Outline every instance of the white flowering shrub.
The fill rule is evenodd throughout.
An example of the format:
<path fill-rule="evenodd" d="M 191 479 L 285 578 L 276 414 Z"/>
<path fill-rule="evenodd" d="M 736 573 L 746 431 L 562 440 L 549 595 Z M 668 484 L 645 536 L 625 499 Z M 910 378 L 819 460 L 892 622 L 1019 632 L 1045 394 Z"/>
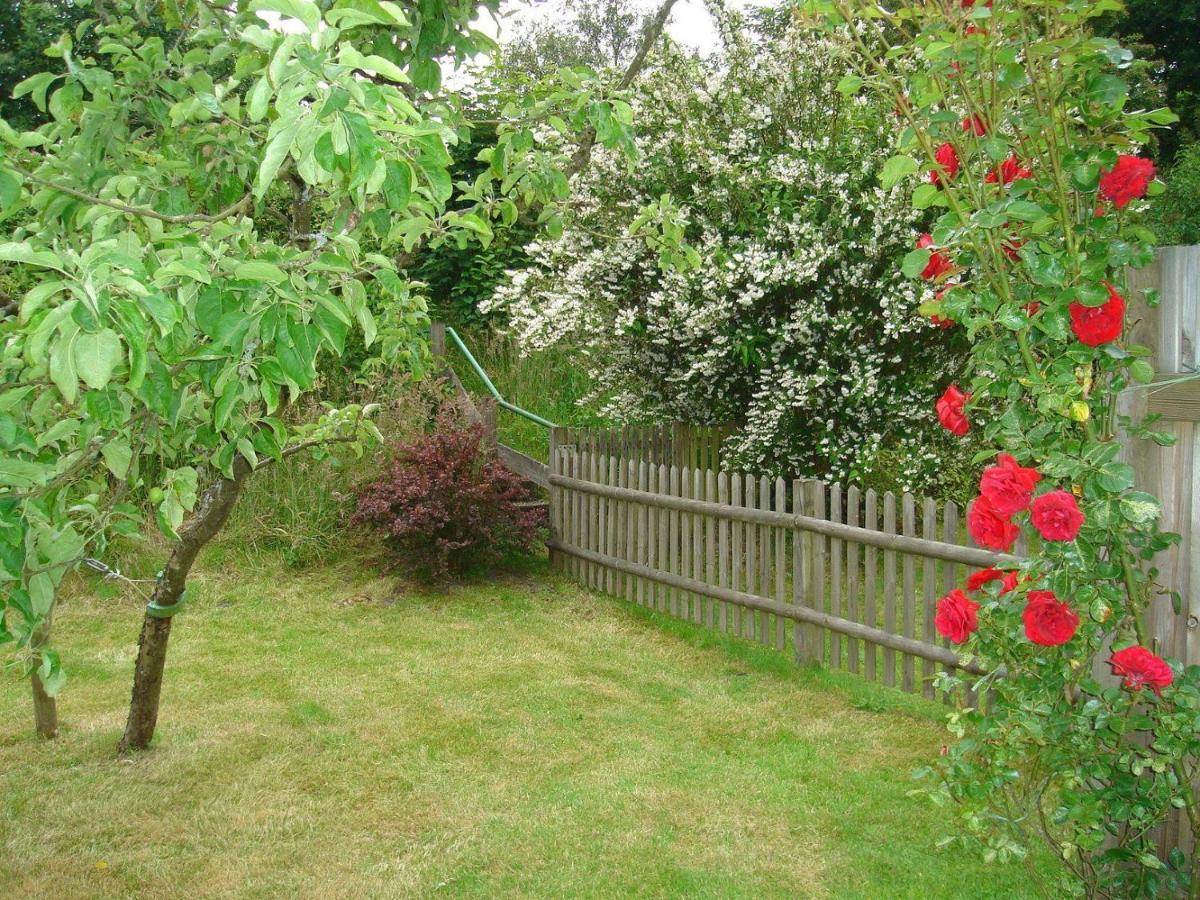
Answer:
<path fill-rule="evenodd" d="M 883 190 L 879 175 L 897 126 L 894 114 L 864 99 L 842 97 L 835 88 L 847 69 L 834 44 L 793 29 L 755 43 L 727 21 L 725 50 L 703 61 L 668 47 L 632 100 L 640 160 L 633 167 L 618 153 L 600 150 L 572 187 L 573 207 L 560 240 L 539 239 L 526 248 L 533 264 L 512 273 L 486 305 L 504 311 L 524 347 L 534 350 L 565 341 L 579 348 L 595 384 L 594 397 L 617 420 L 675 419 L 701 424 L 734 422 L 742 426 L 726 447 L 738 465 L 754 471 L 877 481 L 882 467 L 887 485 L 926 489 L 944 468 L 945 444 L 926 399 L 958 369 L 957 337 L 917 313 L 928 296 L 898 271 L 895 261 L 909 251 L 922 223 L 902 189 Z M 685 270 L 663 268 L 656 253 L 628 227 L 644 207 L 667 193 L 678 204 L 687 240 L 699 253 L 701 265 Z"/>

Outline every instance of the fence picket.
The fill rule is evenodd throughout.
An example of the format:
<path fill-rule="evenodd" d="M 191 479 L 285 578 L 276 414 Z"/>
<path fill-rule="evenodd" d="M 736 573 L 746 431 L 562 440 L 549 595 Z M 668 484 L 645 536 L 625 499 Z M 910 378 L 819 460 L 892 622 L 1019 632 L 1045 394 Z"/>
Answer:
<path fill-rule="evenodd" d="M 852 621 L 860 622 L 859 597 L 859 544 L 848 541 L 846 549 L 847 588 L 846 601 L 846 617 Z M 846 491 L 846 524 L 857 527 L 859 518 L 860 495 L 858 487 L 852 485 Z M 860 669 L 859 642 L 851 636 L 846 639 L 847 667 L 851 672 L 857 673 Z"/>
<path fill-rule="evenodd" d="M 742 532 L 743 523 L 734 521 L 729 523 L 731 536 L 730 559 L 730 587 L 736 591 L 743 589 L 741 573 L 742 561 Z M 732 507 L 742 506 L 742 477 L 735 473 L 730 476 L 731 495 L 729 500 Z M 741 608 L 733 605 L 729 611 L 730 618 L 729 629 L 734 635 L 741 635 Z"/>
<path fill-rule="evenodd" d="M 786 572 L 788 568 L 785 555 L 787 541 L 791 531 L 774 525 L 775 541 L 774 563 L 775 567 L 775 585 L 774 598 L 780 602 L 786 602 Z M 776 478 L 775 483 L 775 510 L 784 513 L 787 508 L 787 485 L 783 478 Z M 783 650 L 786 646 L 788 622 L 781 617 L 775 616 L 775 645 L 778 650 Z"/>
<path fill-rule="evenodd" d="M 772 590 L 771 567 L 773 553 L 772 526 L 762 525 L 757 528 L 759 563 L 758 581 L 760 594 L 770 598 Z M 773 616 L 761 610 L 757 618 L 759 641 L 768 645 L 773 642 Z M 769 479 L 765 476 L 760 476 L 758 483 L 758 509 L 771 510 L 771 487 Z"/>
<path fill-rule="evenodd" d="M 673 510 L 671 514 L 667 571 L 673 574 L 681 574 L 680 537 L 681 520 L 682 514 L 677 510 Z M 681 496 L 681 489 L 680 470 L 677 465 L 671 465 L 670 470 L 670 495 L 676 497 Z M 680 605 L 682 601 L 681 591 L 673 589 L 669 592 L 670 604 L 669 611 L 671 615 L 678 617 Z"/>
<path fill-rule="evenodd" d="M 717 520 L 718 540 L 718 584 L 722 587 L 732 587 L 730 572 L 730 527 L 732 523 L 722 520 Z M 718 502 L 722 505 L 730 505 L 730 491 L 728 474 L 721 470 L 717 475 L 717 492 Z M 718 610 L 719 628 L 722 633 L 727 633 L 729 629 L 730 604 L 718 601 Z"/>
<path fill-rule="evenodd" d="M 884 630 L 890 633 L 896 634 L 896 552 L 887 549 L 884 554 Z M 896 508 L 896 497 L 890 490 L 884 494 L 884 534 L 893 535 L 897 533 Z M 896 651 L 891 648 L 884 648 L 884 683 L 888 686 L 896 686 Z"/>
<path fill-rule="evenodd" d="M 693 556 L 695 537 L 699 517 L 699 513 L 689 512 L 683 514 L 681 525 L 681 573 L 688 578 L 694 578 L 694 560 Z M 689 458 L 689 465 L 681 470 L 681 484 L 683 496 L 694 499 L 702 499 L 696 491 L 695 474 Z M 694 604 L 699 602 L 699 596 L 685 593 L 682 598 L 680 613 L 681 618 L 687 620 L 692 618 Z"/>
<path fill-rule="evenodd" d="M 864 622 L 873 627 L 878 627 L 876 601 L 876 593 L 878 573 L 875 547 L 869 544 L 864 547 Z M 873 531 L 878 530 L 878 498 L 875 490 L 869 489 L 865 493 L 864 516 L 864 527 Z M 877 658 L 879 649 L 877 645 L 866 643 L 864 647 L 864 676 L 871 681 L 877 680 Z"/>
<path fill-rule="evenodd" d="M 923 602 L 922 609 L 922 637 L 928 643 L 935 643 L 934 618 L 934 611 L 936 600 L 936 573 L 937 561 L 930 557 L 926 557 L 923 562 L 922 585 Z M 937 540 L 937 510 L 935 501 L 926 498 L 923 505 L 922 520 L 922 536 L 931 540 Z M 935 694 L 932 680 L 935 672 L 933 660 L 922 660 L 922 694 L 928 698 L 933 698 Z"/>
<path fill-rule="evenodd" d="M 647 534 L 647 564 L 650 569 L 659 569 L 659 554 L 660 512 L 659 508 L 653 505 L 649 505 L 649 514 Z M 648 581 L 646 588 L 646 606 L 651 609 L 658 609 L 658 597 L 662 586 L 653 581 Z M 648 478 L 648 493 L 655 494 L 659 493 L 659 466 L 652 462 L 647 462 Z"/>
<path fill-rule="evenodd" d="M 915 634 L 915 608 L 916 604 L 915 563 L 912 554 L 906 552 L 903 557 L 903 613 L 902 636 L 911 637 Z M 905 492 L 902 497 L 902 521 L 903 533 L 907 536 L 916 536 L 915 513 L 915 497 Z M 907 692 L 913 692 L 915 685 L 915 659 L 909 654 L 904 654 L 902 666 L 902 688 Z"/>
<path fill-rule="evenodd" d="M 745 542 L 746 551 L 745 560 L 746 593 L 755 594 L 758 589 L 758 567 L 759 525 L 750 523 L 746 529 Z M 747 508 L 758 509 L 758 500 L 757 479 L 752 475 L 746 474 L 744 478 L 744 500 Z M 759 613 L 754 610 L 743 610 L 744 637 L 753 640 L 757 639 Z"/>
<path fill-rule="evenodd" d="M 947 543 L 959 543 L 958 511 L 955 501 L 948 501 L 945 505 L 943 513 L 943 540 Z M 943 593 L 949 593 L 957 587 L 957 564 L 943 560 L 942 564 L 943 578 Z M 945 692 L 944 699 L 947 704 L 953 703 L 955 699 L 954 692 Z M 951 647 L 948 638 L 942 638 L 940 642 L 943 647 Z M 949 673 L 954 674 L 955 670 L 951 668 Z"/>
<path fill-rule="evenodd" d="M 648 504 L 641 504 L 637 511 L 638 528 L 637 533 L 636 558 L 639 564 L 649 567 L 650 563 L 648 534 L 650 534 L 649 527 L 650 508 Z M 640 458 L 637 464 L 638 470 L 637 479 L 638 489 L 643 492 L 648 492 L 649 487 L 648 464 L 644 458 Z M 647 606 L 647 581 L 643 578 L 638 578 L 636 584 L 636 602 L 641 606 Z M 639 439 L 644 438 L 644 432 L 639 432 Z"/>
<path fill-rule="evenodd" d="M 826 579 L 825 575 L 826 553 L 826 540 L 824 535 L 813 533 L 812 569 L 813 573 L 811 603 L 816 610 L 826 610 Z M 825 485 L 819 481 L 812 481 L 810 485 L 812 504 L 811 515 L 819 519 L 826 519 L 826 502 Z M 815 634 L 815 654 L 813 661 L 822 663 L 825 659 L 826 629 L 818 627 Z"/>
<path fill-rule="evenodd" d="M 691 527 L 692 543 L 692 580 L 711 582 L 711 572 L 705 569 L 705 528 L 712 523 L 709 517 L 696 512 L 692 517 Z M 692 496 L 698 499 L 710 501 L 714 499 L 706 490 L 705 472 L 700 468 L 693 468 L 692 473 Z M 705 623 L 704 608 L 708 604 L 706 598 L 700 595 L 693 595 L 691 602 L 691 616 L 693 623 Z"/>
<path fill-rule="evenodd" d="M 829 611 L 833 616 L 843 617 L 842 603 L 843 597 L 843 542 L 839 539 L 830 539 L 830 592 Z M 842 488 L 840 484 L 836 483 L 830 486 L 830 521 L 843 522 L 843 505 Z M 830 631 L 830 668 L 842 668 L 842 635 Z"/>
<path fill-rule="evenodd" d="M 658 531 L 659 545 L 659 559 L 658 568 L 663 571 L 672 572 L 671 541 L 671 530 L 675 512 L 670 509 L 663 514 Z M 672 490 L 671 469 L 667 464 L 659 464 L 659 492 L 672 496 L 676 496 L 676 491 Z M 668 587 L 660 585 L 657 609 L 664 613 L 670 613 L 670 604 L 674 591 Z M 664 440 L 664 445 L 669 436 L 664 428 L 659 433 Z"/>
<path fill-rule="evenodd" d="M 705 515 L 703 534 L 705 543 L 703 568 L 705 581 L 710 584 L 720 584 L 717 580 L 717 529 L 718 521 L 715 517 Z M 702 474 L 704 481 L 704 498 L 710 502 L 719 502 L 717 488 L 717 477 L 714 470 L 706 467 Z M 702 623 L 706 626 L 712 628 L 716 626 L 716 600 L 704 597 L 701 601 L 702 607 Z"/>

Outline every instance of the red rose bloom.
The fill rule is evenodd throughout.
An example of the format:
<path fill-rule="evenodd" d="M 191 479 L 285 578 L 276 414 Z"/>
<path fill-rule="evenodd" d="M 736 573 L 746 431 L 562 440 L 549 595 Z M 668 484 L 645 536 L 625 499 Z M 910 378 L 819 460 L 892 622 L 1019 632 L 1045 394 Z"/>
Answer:
<path fill-rule="evenodd" d="M 977 136 L 985 136 L 988 131 L 986 123 L 978 114 L 966 117 L 962 121 L 962 130 L 965 132 L 972 132 Z M 972 33 L 969 28 L 967 33 Z"/>
<path fill-rule="evenodd" d="M 1036 497 L 1032 502 L 1031 521 L 1044 540 L 1057 541 L 1073 541 L 1085 520 L 1084 514 L 1080 511 L 1073 495 L 1063 490 L 1056 490 Z"/>
<path fill-rule="evenodd" d="M 1134 691 L 1139 691 L 1148 684 L 1157 694 L 1161 695 L 1162 688 L 1169 686 L 1173 681 L 1173 672 L 1165 661 L 1144 647 L 1132 646 L 1115 652 L 1109 660 L 1114 674 L 1123 678 L 1123 685 Z"/>
<path fill-rule="evenodd" d="M 1006 593 L 1015 590 L 1018 585 L 1018 573 L 1015 571 L 1005 572 L 1002 582 L 1001 592 Z"/>
<path fill-rule="evenodd" d="M 961 0 L 963 8 L 970 8 L 975 6 L 976 0 Z M 991 8 L 993 5 L 994 0 L 988 0 L 985 4 L 986 7 Z"/>
<path fill-rule="evenodd" d="M 1029 303 L 1025 304 L 1025 310 L 1028 316 L 1033 317 L 1040 311 L 1041 306 L 1039 301 L 1032 301 Z"/>
<path fill-rule="evenodd" d="M 920 276 L 926 280 L 935 280 L 953 269 L 953 264 L 949 258 L 938 251 L 932 249 L 934 245 L 931 235 L 924 232 L 918 239 L 916 245 L 917 249 L 931 249 L 931 256 Z"/>
<path fill-rule="evenodd" d="M 1043 646 L 1056 646 L 1069 642 L 1076 632 L 1080 621 L 1079 617 L 1066 603 L 1059 601 L 1052 591 L 1030 591 L 1023 615 L 1026 636 L 1033 643 Z"/>
<path fill-rule="evenodd" d="M 993 184 L 1000 183 L 1006 186 L 1018 179 L 1032 177 L 1032 170 L 1022 167 L 1015 153 L 1002 162 L 1000 166 L 989 172 L 985 179 L 986 183 Z"/>
<path fill-rule="evenodd" d="M 1019 535 L 1019 528 L 993 507 L 987 498 L 981 496 L 975 500 L 967 517 L 968 530 L 972 538 L 982 547 L 1003 552 L 1009 551 Z"/>
<path fill-rule="evenodd" d="M 1042 475 L 1035 469 L 1021 467 L 1010 454 L 1000 453 L 997 464 L 988 468 L 983 472 L 980 482 L 981 493 L 988 499 L 994 509 L 1003 515 L 1010 516 L 1027 508 L 1032 497 L 1032 492 Z"/>
<path fill-rule="evenodd" d="M 1069 309 L 1072 330 L 1081 343 L 1094 347 L 1110 342 L 1119 338 L 1123 329 L 1126 306 L 1124 299 L 1111 284 L 1105 283 L 1111 298 L 1099 307 L 1087 307 L 1077 302 L 1071 302 Z"/>
<path fill-rule="evenodd" d="M 952 180 L 959 170 L 959 160 L 954 146 L 946 141 L 935 151 L 935 159 L 939 166 L 930 171 L 928 180 L 935 185 L 940 185 L 943 176 Z"/>
<path fill-rule="evenodd" d="M 938 632 L 954 643 L 963 643 L 978 628 L 977 611 L 981 605 L 970 599 L 961 589 L 956 589 L 938 601 L 934 622 Z"/>
<path fill-rule="evenodd" d="M 971 395 L 962 391 L 957 385 L 951 383 L 936 404 L 936 411 L 941 425 L 953 434 L 959 437 L 965 436 L 969 430 L 969 422 L 964 411 L 964 404 L 969 400 Z"/>
<path fill-rule="evenodd" d="M 1123 209 L 1131 201 L 1145 196 L 1148 185 L 1155 177 L 1155 166 L 1151 160 L 1129 155 L 1121 155 L 1113 169 L 1103 173 L 1099 181 L 1099 193 L 1105 198 L 1114 202 L 1118 209 Z"/>
<path fill-rule="evenodd" d="M 974 573 L 968 577 L 966 584 L 966 589 L 970 591 L 977 591 L 989 582 L 1003 579 L 1004 573 L 995 568 L 987 568 Z"/>

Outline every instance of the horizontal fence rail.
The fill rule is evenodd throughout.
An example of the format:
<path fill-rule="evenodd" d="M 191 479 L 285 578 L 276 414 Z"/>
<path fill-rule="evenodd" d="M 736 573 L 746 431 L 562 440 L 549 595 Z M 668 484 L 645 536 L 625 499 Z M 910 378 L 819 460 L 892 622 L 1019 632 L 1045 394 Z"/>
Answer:
<path fill-rule="evenodd" d="M 719 587 L 576 547 L 552 540 L 550 547 L 572 556 L 629 574 L 653 580 L 661 584 L 731 603 L 746 608 L 770 613 L 797 621 L 812 623 L 886 647 L 982 675 L 988 671 L 965 661 L 952 651 L 834 616 L 811 609 L 787 604 L 739 591 Z"/>
<path fill-rule="evenodd" d="M 643 606 L 794 655 L 795 660 L 845 670 L 898 689 L 953 701 L 976 702 L 970 690 L 937 691 L 938 673 L 988 675 L 937 634 L 934 623 L 938 598 L 962 584 L 973 569 L 1019 563 L 1024 547 L 1019 542 L 1013 554 L 994 553 L 972 544 L 957 505 L 803 479 L 774 479 L 715 468 L 721 450 L 714 438 L 669 440 L 687 431 L 675 427 L 643 430 L 648 439 L 631 438 L 630 429 L 552 429 L 550 479 L 552 537 L 550 548 L 555 566 L 590 587 Z"/>
<path fill-rule="evenodd" d="M 917 537 L 884 533 L 804 515 L 749 508 L 737 508 L 704 501 L 605 485 L 559 475 L 551 475 L 550 484 L 603 497 L 647 503 L 659 508 L 708 515 L 723 519 L 756 524 L 780 526 L 815 532 L 830 537 L 889 550 L 914 553 L 925 557 L 985 567 L 1019 563 L 1020 557 L 971 547 L 949 544 Z"/>

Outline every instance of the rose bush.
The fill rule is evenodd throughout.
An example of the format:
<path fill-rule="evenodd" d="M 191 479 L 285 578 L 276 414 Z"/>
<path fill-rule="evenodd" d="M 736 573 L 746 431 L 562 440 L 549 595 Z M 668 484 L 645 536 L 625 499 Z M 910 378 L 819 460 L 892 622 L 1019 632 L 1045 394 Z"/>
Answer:
<path fill-rule="evenodd" d="M 989 693 L 992 702 L 965 707 L 949 717 L 956 741 L 932 776 L 931 797 L 956 808 L 961 826 L 949 840 L 981 845 L 990 857 L 1024 857 L 1041 842 L 1062 862 L 1062 879 L 1044 891 L 1100 897 L 1200 895 L 1196 854 L 1158 846 L 1155 829 L 1178 809 L 1199 832 L 1200 666 L 1186 666 L 1153 646 L 1143 618 L 1161 592 L 1153 559 L 1179 538 L 1159 532 L 1159 500 L 1134 488 L 1134 470 L 1119 458 L 1122 437 L 1170 441 L 1149 422 L 1122 417 L 1116 397 L 1135 384 L 1153 381 L 1149 350 L 1128 339 L 1128 270 L 1152 260 L 1152 239 L 1135 214 L 1161 187 L 1137 149 L 1174 116 L 1167 110 L 1131 111 L 1122 70 L 1132 60 L 1129 51 L 1090 32 L 1088 21 L 1120 4 L 1091 0 L 899 0 L 885 7 L 860 0 L 811 0 L 805 8 L 818 25 L 842 38 L 847 71 L 839 86 L 850 97 L 868 89 L 897 111 L 896 152 L 885 168 L 913 179 L 913 207 L 938 211 L 938 219 L 900 264 L 907 276 L 940 288 L 921 313 L 953 320 L 971 339 L 970 376 L 927 399 L 944 429 L 987 442 L 976 462 L 990 461 L 967 519 L 970 533 L 980 545 L 1006 552 L 1023 533 L 1033 549 L 1027 559 L 976 573 L 938 604 L 938 630 L 990 674 L 967 685 L 957 676 L 942 676 L 941 687 Z"/>

